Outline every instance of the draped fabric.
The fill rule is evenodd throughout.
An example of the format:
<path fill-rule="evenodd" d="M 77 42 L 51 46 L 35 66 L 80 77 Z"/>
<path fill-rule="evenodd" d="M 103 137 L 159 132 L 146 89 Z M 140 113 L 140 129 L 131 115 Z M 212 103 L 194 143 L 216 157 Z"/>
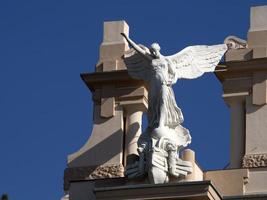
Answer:
<path fill-rule="evenodd" d="M 158 128 L 160 120 L 164 120 L 164 125 L 174 129 L 177 126 L 183 123 L 183 116 L 180 108 L 177 106 L 174 93 L 172 87 L 172 77 L 169 71 L 169 62 L 166 60 L 153 60 L 151 66 L 152 66 L 151 73 L 152 77 L 149 82 L 149 98 L 148 119 L 150 128 Z"/>
<path fill-rule="evenodd" d="M 161 85 L 161 87 L 157 88 L 157 92 L 153 96 L 149 94 L 149 97 L 148 120 L 149 126 L 151 128 L 157 128 L 159 125 L 160 117 L 164 117 L 164 125 L 174 129 L 177 126 L 184 122 L 183 115 L 181 109 L 177 106 L 173 90 L 170 86 L 165 85 Z M 150 88 L 154 86 L 152 85 L 151 84 Z M 156 98 L 152 97 L 155 96 Z"/>

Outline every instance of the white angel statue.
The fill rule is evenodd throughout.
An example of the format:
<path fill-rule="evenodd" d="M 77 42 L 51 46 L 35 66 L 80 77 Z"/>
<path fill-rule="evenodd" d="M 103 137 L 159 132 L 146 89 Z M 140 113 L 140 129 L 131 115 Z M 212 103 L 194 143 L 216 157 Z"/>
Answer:
<path fill-rule="evenodd" d="M 226 44 L 215 45 L 211 46 L 201 45 L 187 47 L 181 51 L 171 56 L 163 56 L 160 52 L 160 48 L 159 44 L 155 43 L 152 44 L 150 49 L 142 45 L 138 45 L 123 33 L 121 34 L 134 49 L 125 53 L 125 61 L 128 72 L 133 78 L 141 79 L 148 83 L 148 110 L 147 114 L 148 120 L 148 127 L 146 132 L 150 132 L 150 137 L 160 141 L 161 137 L 169 138 L 173 144 L 173 140 L 177 146 L 177 150 L 188 145 L 192 141 L 188 130 L 181 126 L 184 120 L 181 110 L 177 105 L 172 87 L 172 85 L 176 83 L 178 79 L 192 79 L 200 77 L 206 72 L 213 72 L 215 68 L 228 48 Z M 170 174 L 178 176 L 179 174 L 175 174 L 174 169 Z M 176 136 L 176 140 L 172 138 Z M 168 166 L 169 170 L 172 166 Z"/>

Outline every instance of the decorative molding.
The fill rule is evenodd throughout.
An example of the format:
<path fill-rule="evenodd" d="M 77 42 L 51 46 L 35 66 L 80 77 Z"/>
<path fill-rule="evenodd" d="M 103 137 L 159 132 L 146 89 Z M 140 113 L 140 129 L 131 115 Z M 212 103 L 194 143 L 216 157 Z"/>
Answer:
<path fill-rule="evenodd" d="M 245 168 L 254 168 L 263 167 L 267 167 L 267 154 L 252 154 L 250 155 L 245 155 L 243 158 L 242 167 Z"/>
<path fill-rule="evenodd" d="M 113 165 L 99 166 L 90 174 L 89 179 L 97 179 L 108 178 L 123 177 L 124 175 L 124 167 L 120 164 L 115 164 Z"/>
<path fill-rule="evenodd" d="M 247 41 L 239 38 L 235 36 L 227 36 L 229 37 L 225 38 L 224 43 L 227 44 L 229 48 L 234 49 L 240 49 L 247 48 Z"/>
<path fill-rule="evenodd" d="M 65 191 L 69 189 L 70 181 L 90 180 L 99 179 L 109 178 L 113 178 L 124 177 L 124 168 L 122 164 L 109 164 L 111 165 L 92 166 L 86 167 L 82 167 L 66 168 L 64 172 L 64 189 Z"/>

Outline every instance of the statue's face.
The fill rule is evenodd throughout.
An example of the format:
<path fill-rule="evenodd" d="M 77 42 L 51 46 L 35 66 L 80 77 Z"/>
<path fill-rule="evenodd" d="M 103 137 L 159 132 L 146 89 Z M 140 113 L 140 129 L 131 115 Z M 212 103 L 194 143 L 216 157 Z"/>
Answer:
<path fill-rule="evenodd" d="M 160 53 L 160 48 L 159 44 L 155 43 L 154 42 L 151 46 L 150 53 L 151 51 L 151 53 L 155 58 L 159 58 L 161 54 Z"/>

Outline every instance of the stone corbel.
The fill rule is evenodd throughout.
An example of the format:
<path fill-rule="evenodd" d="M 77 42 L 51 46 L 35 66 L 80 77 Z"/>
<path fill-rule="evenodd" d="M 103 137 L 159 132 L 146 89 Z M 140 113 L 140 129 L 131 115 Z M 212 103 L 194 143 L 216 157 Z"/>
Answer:
<path fill-rule="evenodd" d="M 253 53 L 251 48 L 248 48 L 248 46 L 247 41 L 239 38 L 235 36 L 227 36 L 229 37 L 225 38 L 224 43 L 228 45 L 229 50 L 226 52 L 225 56 L 225 60 L 226 62 L 233 61 L 240 61 L 253 59 L 252 58 Z"/>

